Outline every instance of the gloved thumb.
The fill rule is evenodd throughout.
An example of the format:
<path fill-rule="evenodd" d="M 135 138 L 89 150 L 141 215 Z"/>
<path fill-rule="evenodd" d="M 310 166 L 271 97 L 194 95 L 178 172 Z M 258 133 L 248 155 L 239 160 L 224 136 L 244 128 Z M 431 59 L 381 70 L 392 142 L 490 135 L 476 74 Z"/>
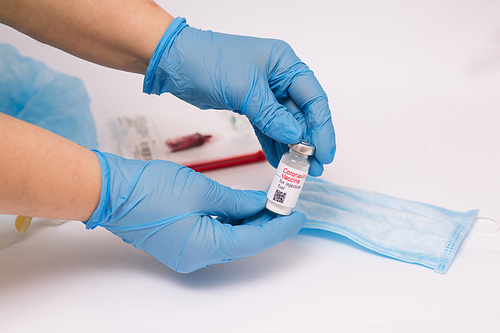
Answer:
<path fill-rule="evenodd" d="M 247 190 L 235 190 L 229 187 L 224 186 L 214 181 L 210 190 L 207 194 L 207 201 L 209 214 L 231 219 L 242 219 L 256 214 L 263 210 L 265 206 L 267 198 L 265 193 L 261 191 Z"/>
<path fill-rule="evenodd" d="M 269 88 L 264 88 L 259 91 L 264 95 L 260 96 L 262 103 L 249 104 L 246 113 L 249 117 L 252 114 L 256 114 L 255 118 L 251 119 L 254 126 L 255 126 L 265 135 L 279 142 L 286 144 L 294 144 L 299 142 L 302 138 L 303 134 L 302 127 L 287 108 L 279 103 L 272 92 Z"/>
<path fill-rule="evenodd" d="M 233 238 L 238 240 L 236 244 L 232 244 L 231 248 L 235 251 L 234 255 L 238 257 L 250 256 L 272 247 L 282 242 L 297 233 L 304 225 L 307 219 L 303 213 L 299 212 L 294 212 L 288 216 L 279 216 L 268 211 L 263 211 L 257 215 L 253 216 L 245 221 L 242 225 L 233 226 L 234 232 L 238 237 Z"/>

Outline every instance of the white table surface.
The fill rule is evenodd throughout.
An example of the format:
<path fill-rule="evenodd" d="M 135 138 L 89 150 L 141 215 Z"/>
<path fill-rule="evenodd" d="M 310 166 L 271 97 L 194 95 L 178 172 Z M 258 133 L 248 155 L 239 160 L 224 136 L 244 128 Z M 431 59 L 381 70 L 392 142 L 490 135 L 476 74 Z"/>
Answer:
<path fill-rule="evenodd" d="M 379 256 L 340 236 L 323 232 L 303 231 L 283 243 L 256 256 L 209 267 L 187 275 L 178 274 L 103 229 L 87 231 L 82 223 L 71 222 L 55 227 L 51 221 L 38 220 L 19 243 L 0 251 L 0 332 L 500 332 L 500 233 L 486 235 L 472 229 L 462 244 L 448 273 L 443 277 L 430 269 Z M 294 1 L 261 0 L 243 1 L 160 1 L 174 16 L 185 16 L 191 26 L 229 33 L 278 38 L 288 41 L 302 60 L 313 69 L 329 97 L 337 135 L 338 150 L 334 163 L 326 167 L 323 178 L 341 185 L 375 191 L 461 211 L 479 208 L 481 213 L 500 217 L 500 1 Z M 159 97 L 142 94 L 142 76 L 107 69 L 81 60 L 33 40 L 5 26 L 0 26 L 0 41 L 14 44 L 22 54 L 46 62 L 52 68 L 83 79 L 90 95 L 102 151 L 116 152 L 116 145 L 105 122 L 114 115 L 135 112 L 179 112 L 192 107 L 168 95 Z M 274 170 L 264 162 L 210 172 L 206 175 L 226 185 L 265 190 Z"/>

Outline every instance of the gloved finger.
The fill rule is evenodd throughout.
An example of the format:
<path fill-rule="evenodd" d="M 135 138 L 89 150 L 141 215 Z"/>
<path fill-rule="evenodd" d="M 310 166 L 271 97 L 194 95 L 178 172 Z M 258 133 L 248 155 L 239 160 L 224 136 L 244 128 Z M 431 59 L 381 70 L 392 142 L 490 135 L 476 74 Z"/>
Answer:
<path fill-rule="evenodd" d="M 328 104 L 328 99 L 323 89 L 311 70 L 302 73 L 295 78 L 288 89 L 289 95 L 304 113 L 307 127 L 305 139 L 314 144 L 316 148 L 315 156 L 318 161 L 323 164 L 332 163 L 336 148 L 335 139 L 335 134 L 331 117 L 331 113 Z"/>
<path fill-rule="evenodd" d="M 277 141 L 270 138 L 264 134 L 257 128 L 254 125 L 254 130 L 268 161 L 273 167 L 277 168 L 278 165 L 281 158 L 284 153 L 288 152 L 289 148 L 288 145 Z M 307 127 L 305 121 L 305 117 L 302 111 L 294 102 L 290 97 L 286 97 L 277 101 L 287 109 L 287 110 L 301 126 L 303 134 L 306 133 Z"/>
<path fill-rule="evenodd" d="M 324 165 L 317 160 L 317 159 L 313 156 L 309 158 L 310 166 L 310 168 L 308 172 L 309 175 L 314 177 L 318 177 L 322 175 L 324 170 Z"/>
<path fill-rule="evenodd" d="M 289 97 L 286 98 L 282 99 L 281 98 L 280 103 L 285 106 L 294 117 L 301 125 L 304 133 L 307 133 L 307 126 L 304 113 L 302 111 L 293 100 Z M 310 164 L 310 168 L 308 174 L 315 177 L 319 176 L 323 173 L 324 169 L 323 164 L 318 161 L 315 156 L 309 157 Z M 312 142 L 314 141 L 308 138 L 306 138 Z M 321 142 L 321 140 L 316 140 L 316 142 Z M 288 152 L 288 147 L 286 147 L 286 148 Z M 283 152 L 280 156 L 284 153 Z"/>
<path fill-rule="evenodd" d="M 283 154 L 289 151 L 288 145 L 283 144 L 276 141 L 266 136 L 256 128 L 254 128 L 255 133 L 260 143 L 266 157 L 266 158 L 272 167 L 277 168 L 279 164 L 281 158 Z M 313 156 L 309 157 L 310 164 L 310 168 L 308 174 L 315 177 L 320 176 L 323 172 L 324 168 L 322 163 L 318 162 L 318 160 Z"/>
<path fill-rule="evenodd" d="M 302 138 L 303 134 L 301 126 L 287 109 L 277 101 L 273 93 L 266 84 L 262 84 L 262 86 L 256 88 L 254 93 L 256 96 L 252 99 L 256 101 L 259 100 L 259 103 L 255 102 L 249 104 L 245 113 L 249 115 L 257 115 L 252 119 L 252 124 L 260 130 L 265 135 L 279 142 L 286 144 L 291 144 L 298 143 Z"/>
<path fill-rule="evenodd" d="M 233 257 L 238 258 L 253 255 L 263 251 L 280 243 L 297 233 L 304 225 L 306 221 L 306 216 L 300 212 L 295 212 L 288 216 L 280 216 L 264 209 L 261 213 L 244 220 L 242 224 L 232 227 L 236 237 L 226 238 L 225 240 L 230 243 L 224 245 L 229 249 L 229 253 L 225 253 L 225 257 L 229 258 Z"/>
<path fill-rule="evenodd" d="M 236 219 L 239 218 L 245 218 L 256 214 L 264 209 L 267 199 L 265 193 L 261 191 L 247 190 L 235 190 L 218 183 L 208 178 L 206 178 L 209 182 L 209 186 L 204 190 L 205 200 L 203 204 L 203 208 L 207 214 Z"/>
<path fill-rule="evenodd" d="M 279 142 L 270 138 L 262 133 L 258 128 L 254 127 L 255 133 L 263 150 L 267 160 L 275 168 L 277 168 L 282 155 L 289 150 L 288 145 Z"/>
<path fill-rule="evenodd" d="M 284 153 L 289 151 L 288 145 L 282 144 L 273 140 L 262 134 L 259 130 L 255 128 L 255 132 L 258 139 L 261 144 L 262 148 L 267 159 L 271 166 L 277 168 L 279 164 L 280 160 Z M 321 176 L 324 170 L 323 164 L 317 161 L 317 159 L 313 156 L 309 157 L 310 164 L 310 168 L 308 174 L 315 177 Z"/>
<path fill-rule="evenodd" d="M 280 104 L 281 104 L 287 108 L 287 109 L 298 122 L 300 124 L 304 134 L 306 134 L 307 129 L 307 125 L 304 112 L 300 109 L 300 107 L 296 104 L 292 98 L 288 96 L 288 97 L 283 98 L 278 100 Z"/>
<path fill-rule="evenodd" d="M 244 220 L 245 219 L 234 219 L 226 217 L 219 216 L 216 218 L 220 223 L 225 224 L 229 224 L 233 226 L 242 224 Z"/>
<path fill-rule="evenodd" d="M 304 214 L 296 212 L 288 216 L 280 216 L 265 210 L 260 213 L 244 220 L 241 225 L 222 224 L 217 220 L 207 216 L 195 218 L 191 218 L 178 226 L 186 229 L 182 234 L 186 235 L 181 247 L 175 250 L 161 251 L 167 256 L 159 259 L 168 265 L 170 263 L 174 270 L 181 273 L 188 273 L 209 265 L 227 262 L 243 257 L 254 255 L 280 243 L 294 235 L 304 226 L 306 219 Z"/>

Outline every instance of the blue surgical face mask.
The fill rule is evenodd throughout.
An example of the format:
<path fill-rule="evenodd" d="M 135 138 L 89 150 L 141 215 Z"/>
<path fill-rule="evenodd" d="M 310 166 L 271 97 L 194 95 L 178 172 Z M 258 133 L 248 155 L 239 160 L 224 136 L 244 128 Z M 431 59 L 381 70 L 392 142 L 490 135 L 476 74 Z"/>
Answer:
<path fill-rule="evenodd" d="M 433 206 L 367 191 L 338 186 L 319 179 L 309 177 L 304 186 L 295 210 L 305 213 L 308 219 L 305 228 L 326 230 L 346 236 L 362 246 L 377 252 L 403 261 L 420 264 L 432 268 L 438 273 L 445 274 L 451 263 L 460 244 L 469 230 L 478 212 L 477 210 L 461 213 Z"/>

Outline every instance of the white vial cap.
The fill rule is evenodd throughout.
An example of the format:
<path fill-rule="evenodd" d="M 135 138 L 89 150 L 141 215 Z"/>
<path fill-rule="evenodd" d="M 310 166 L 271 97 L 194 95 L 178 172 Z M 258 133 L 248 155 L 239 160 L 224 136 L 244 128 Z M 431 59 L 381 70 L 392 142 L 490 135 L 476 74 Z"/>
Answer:
<path fill-rule="evenodd" d="M 299 143 L 295 144 L 289 145 L 289 149 L 290 148 L 299 153 L 306 155 L 313 155 L 315 150 L 315 146 L 308 142 L 304 140 L 301 140 Z"/>

